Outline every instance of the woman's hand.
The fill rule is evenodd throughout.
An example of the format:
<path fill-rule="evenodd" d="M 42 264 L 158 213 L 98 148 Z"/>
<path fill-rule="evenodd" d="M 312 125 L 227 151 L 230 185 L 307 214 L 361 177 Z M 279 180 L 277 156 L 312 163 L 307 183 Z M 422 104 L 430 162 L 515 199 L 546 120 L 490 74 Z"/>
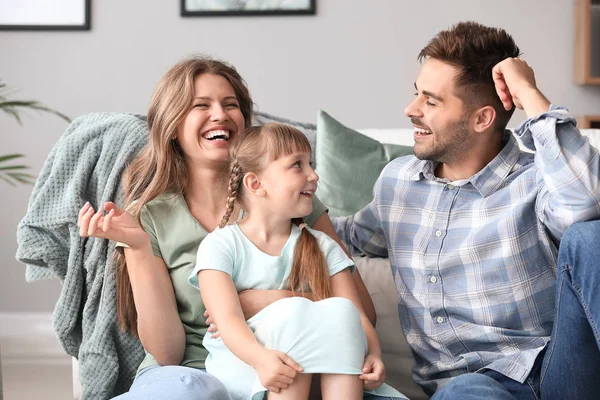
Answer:
<path fill-rule="evenodd" d="M 140 225 L 132 216 L 111 202 L 107 202 L 103 205 L 107 213 L 106 216 L 103 211 L 94 212 L 93 208 L 88 201 L 81 209 L 78 216 L 78 224 L 80 236 L 85 237 L 93 237 L 104 238 L 118 242 L 124 243 L 133 249 L 137 249 L 141 248 L 149 243 L 149 238 Z"/>
<path fill-rule="evenodd" d="M 279 393 L 281 389 L 285 389 L 292 383 L 297 373 L 303 371 L 301 367 L 290 357 L 284 353 L 279 351 L 265 349 L 267 350 L 257 359 L 261 360 L 253 366 L 256 370 L 262 385 L 268 390 L 272 392 Z"/>
<path fill-rule="evenodd" d="M 364 389 L 374 389 L 382 385 L 386 377 L 385 367 L 382 360 L 380 356 L 376 356 L 369 353 L 365 359 L 365 362 L 362 370 L 363 374 L 359 376 L 359 379 L 364 380 Z"/>

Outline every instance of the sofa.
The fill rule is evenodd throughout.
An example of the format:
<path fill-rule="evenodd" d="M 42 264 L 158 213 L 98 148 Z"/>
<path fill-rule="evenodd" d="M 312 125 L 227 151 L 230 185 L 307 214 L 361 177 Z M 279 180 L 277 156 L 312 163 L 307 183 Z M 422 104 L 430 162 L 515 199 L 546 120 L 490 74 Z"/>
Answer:
<path fill-rule="evenodd" d="M 366 205 L 372 197 L 371 191 L 374 183 L 383 167 L 394 158 L 412 153 L 413 135 L 412 129 L 365 129 L 355 130 L 345 126 L 323 111 L 319 111 L 316 124 L 298 122 L 263 113 L 256 113 L 254 124 L 262 124 L 270 122 L 283 122 L 296 127 L 306 134 L 313 147 L 313 157 L 320 180 L 317 195 L 328 206 L 331 217 L 349 215 Z M 413 380 L 411 371 L 414 361 L 410 350 L 402 332 L 397 311 L 398 298 L 388 259 L 378 258 L 356 257 L 355 261 L 374 303 L 377 314 L 377 323 L 376 330 L 380 340 L 387 371 L 387 382 L 414 400 L 418 400 L 427 398 Z M 600 147 L 600 130 L 581 130 L 594 146 Z M 74 398 L 81 398 L 81 387 L 78 374 L 78 363 L 74 359 Z"/>

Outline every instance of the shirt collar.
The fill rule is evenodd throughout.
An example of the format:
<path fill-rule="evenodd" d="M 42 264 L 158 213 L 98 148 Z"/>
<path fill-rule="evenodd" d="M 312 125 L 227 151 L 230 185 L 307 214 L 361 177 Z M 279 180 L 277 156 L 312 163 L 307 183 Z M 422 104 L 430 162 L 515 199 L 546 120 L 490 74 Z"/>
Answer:
<path fill-rule="evenodd" d="M 502 142 L 505 143 L 500 153 L 485 167 L 470 178 L 455 182 L 456 186 L 462 186 L 470 182 L 473 186 L 483 197 L 487 197 L 499 187 L 518 161 L 520 157 L 521 151 L 515 138 L 509 130 L 505 130 Z M 449 183 L 449 180 L 436 177 L 435 172 L 438 162 L 426 160 L 419 160 L 415 158 L 415 162 L 409 167 L 409 175 L 410 179 L 415 180 L 426 179 L 445 183 Z"/>

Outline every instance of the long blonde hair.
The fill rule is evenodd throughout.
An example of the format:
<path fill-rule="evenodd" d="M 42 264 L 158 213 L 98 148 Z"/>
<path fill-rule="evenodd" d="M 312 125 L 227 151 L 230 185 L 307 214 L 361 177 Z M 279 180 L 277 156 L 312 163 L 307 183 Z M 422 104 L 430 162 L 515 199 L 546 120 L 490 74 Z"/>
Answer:
<path fill-rule="evenodd" d="M 203 56 L 194 56 L 181 61 L 169 69 L 159 82 L 150 101 L 148 112 L 149 141 L 139 155 L 128 167 L 124 173 L 123 181 L 125 196 L 125 209 L 140 222 L 140 213 L 145 204 L 164 193 L 185 194 L 189 183 L 184 154 L 176 138 L 177 128 L 184 120 L 191 108 L 195 92 L 195 79 L 202 74 L 212 74 L 224 77 L 234 89 L 246 127 L 251 126 L 253 102 L 245 82 L 234 67 L 224 62 Z M 116 253 L 117 274 L 116 278 L 117 294 L 117 311 L 119 326 L 137 336 L 137 315 L 125 259 L 120 253 Z"/>
<path fill-rule="evenodd" d="M 243 204 L 243 187 L 241 183 L 244 175 L 249 172 L 259 173 L 266 168 L 269 163 L 283 156 L 298 152 L 306 152 L 310 154 L 311 148 L 306 136 L 298 130 L 285 124 L 268 124 L 250 128 L 237 138 L 230 148 L 230 161 L 227 206 L 226 212 L 219 226 L 224 227 L 229 221 L 236 202 Z M 319 245 L 317 238 L 306 229 L 302 229 L 299 239 L 294 249 L 293 264 L 288 280 L 288 288 L 294 292 L 298 290 L 304 295 L 308 291 L 312 292 L 312 300 L 321 300 L 332 296 L 332 291 L 330 278 L 325 257 Z M 298 225 L 303 222 L 301 217 L 292 221 Z"/>

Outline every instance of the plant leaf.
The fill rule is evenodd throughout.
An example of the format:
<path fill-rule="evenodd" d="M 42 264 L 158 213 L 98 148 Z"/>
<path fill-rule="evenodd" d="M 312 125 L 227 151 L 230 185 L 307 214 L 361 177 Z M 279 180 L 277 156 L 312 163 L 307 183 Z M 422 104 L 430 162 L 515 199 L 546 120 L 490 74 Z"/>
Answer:
<path fill-rule="evenodd" d="M 24 157 L 24 155 L 22 154 L 8 154 L 10 155 L 0 156 L 0 162 L 2 162 L 7 161 L 12 159 Z"/>
<path fill-rule="evenodd" d="M 0 175 L 0 179 L 1 179 L 10 184 L 13 186 L 16 186 L 16 184 L 6 177 L 1 174 Z"/>
<path fill-rule="evenodd" d="M 16 165 L 14 166 L 10 166 L 0 167 L 0 171 L 13 170 L 20 170 L 29 168 L 29 166 L 21 165 Z"/>
<path fill-rule="evenodd" d="M 47 112 L 55 115 L 61 118 L 67 122 L 71 122 L 69 117 L 61 113 L 46 106 L 39 102 L 35 101 L 19 101 L 14 100 L 10 101 L 0 101 L 0 110 L 7 113 L 17 120 L 18 124 L 22 124 L 20 116 L 21 109 L 30 109 Z"/>
<path fill-rule="evenodd" d="M 31 184 L 34 183 L 35 179 L 34 180 L 35 177 L 29 174 L 8 172 L 7 175 L 11 178 L 21 183 L 27 184 Z"/>
<path fill-rule="evenodd" d="M 33 184 L 36 177 L 30 174 L 22 171 L 31 167 L 24 165 L 4 165 L 8 163 L 7 162 L 15 159 L 25 157 L 21 154 L 8 154 L 10 155 L 0 156 L 0 179 L 16 187 L 16 183 Z"/>
<path fill-rule="evenodd" d="M 22 123 L 21 118 L 21 112 L 28 109 L 50 113 L 55 115 L 68 122 L 71 122 L 70 118 L 63 114 L 46 106 L 38 101 L 20 100 L 10 100 L 9 97 L 12 93 L 8 86 L 0 80 L 0 110 L 11 116 L 20 124 Z M 31 184 L 35 182 L 35 176 L 22 171 L 30 168 L 25 165 L 6 165 L 7 162 L 13 160 L 24 157 L 24 154 L 9 154 L 0 157 L 0 179 L 14 186 L 19 183 Z"/>

